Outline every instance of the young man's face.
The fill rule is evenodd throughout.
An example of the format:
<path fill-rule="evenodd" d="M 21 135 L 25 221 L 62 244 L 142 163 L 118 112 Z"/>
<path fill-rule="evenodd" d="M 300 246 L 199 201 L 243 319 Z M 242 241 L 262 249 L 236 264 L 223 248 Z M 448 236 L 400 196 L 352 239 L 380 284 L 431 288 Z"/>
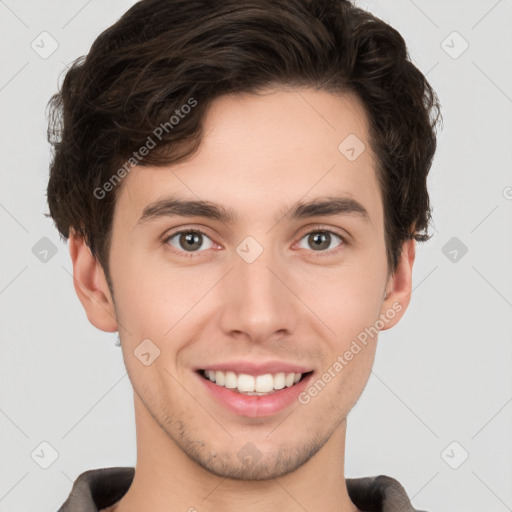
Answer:
<path fill-rule="evenodd" d="M 204 137 L 198 151 L 188 161 L 164 168 L 136 167 L 123 180 L 115 208 L 110 263 L 115 305 L 100 269 L 83 245 L 72 241 L 78 292 L 93 325 L 108 331 L 119 330 L 125 363 L 134 389 L 138 429 L 152 430 L 154 437 L 145 439 L 159 453 L 178 448 L 201 466 L 218 475 L 244 479 L 272 478 L 296 470 L 344 427 L 344 419 L 361 394 L 370 374 L 377 338 L 360 336 L 369 327 L 389 328 L 399 320 L 408 305 L 415 242 L 405 243 L 397 272 L 388 276 L 385 245 L 383 205 L 368 136 L 367 120 L 360 104 L 351 96 L 302 89 L 298 92 L 275 90 L 262 95 L 224 96 L 213 103 L 206 120 Z M 197 370 L 215 368 L 256 375 L 288 373 L 291 365 L 313 374 L 293 387 L 265 396 L 243 396 L 206 380 Z M 187 217 L 151 207 L 172 197 L 184 201 L 206 201 L 232 213 L 230 220 L 198 215 Z M 336 198 L 345 201 L 345 208 L 325 214 L 291 216 L 297 204 Z M 308 391 L 320 380 L 316 393 Z M 181 229 L 190 234 L 172 236 Z M 364 151 L 354 135 L 367 147 Z"/>

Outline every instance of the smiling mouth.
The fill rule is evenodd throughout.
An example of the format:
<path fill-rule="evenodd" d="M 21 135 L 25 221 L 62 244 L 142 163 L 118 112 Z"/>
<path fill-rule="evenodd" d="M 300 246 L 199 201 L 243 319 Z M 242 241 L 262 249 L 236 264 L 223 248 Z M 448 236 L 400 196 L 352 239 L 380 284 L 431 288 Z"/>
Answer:
<path fill-rule="evenodd" d="M 209 380 L 218 386 L 227 388 L 234 392 L 246 395 L 264 396 L 272 394 L 284 389 L 292 387 L 298 383 L 313 372 L 311 371 L 304 373 L 287 373 L 281 372 L 272 374 L 270 373 L 255 376 L 247 374 L 230 371 L 222 371 L 198 370 L 198 372 L 204 379 Z"/>

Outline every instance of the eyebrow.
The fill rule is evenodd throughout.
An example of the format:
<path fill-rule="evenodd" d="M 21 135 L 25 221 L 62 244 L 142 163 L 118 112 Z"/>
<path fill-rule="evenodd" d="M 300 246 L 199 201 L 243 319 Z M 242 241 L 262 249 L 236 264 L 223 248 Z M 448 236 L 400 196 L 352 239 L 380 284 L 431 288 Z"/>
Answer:
<path fill-rule="evenodd" d="M 175 216 L 188 217 L 202 217 L 220 221 L 227 224 L 233 224 L 238 218 L 234 210 L 209 201 L 183 199 L 175 196 L 171 196 L 157 201 L 146 206 L 137 224 L 142 224 L 158 218 Z M 296 220 L 319 216 L 352 215 L 358 216 L 366 222 L 371 223 L 368 212 L 362 204 L 352 198 L 327 196 L 316 198 L 307 202 L 300 201 L 289 207 L 283 208 L 279 214 L 282 220 Z"/>

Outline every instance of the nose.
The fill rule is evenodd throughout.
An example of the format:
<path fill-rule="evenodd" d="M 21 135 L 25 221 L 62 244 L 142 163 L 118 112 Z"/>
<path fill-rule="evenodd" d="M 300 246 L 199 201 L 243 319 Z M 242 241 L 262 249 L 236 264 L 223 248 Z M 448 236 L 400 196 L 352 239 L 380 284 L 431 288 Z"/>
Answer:
<path fill-rule="evenodd" d="M 279 339 L 294 332 L 298 319 L 300 302 L 293 292 L 293 281 L 291 272 L 279 259 L 277 255 L 272 255 L 270 250 L 266 250 L 250 264 L 241 257 L 234 258 L 234 266 L 226 277 L 223 287 L 223 301 L 221 316 L 221 326 L 224 332 L 231 337 L 244 338 L 256 343 L 268 342 L 272 338 Z"/>

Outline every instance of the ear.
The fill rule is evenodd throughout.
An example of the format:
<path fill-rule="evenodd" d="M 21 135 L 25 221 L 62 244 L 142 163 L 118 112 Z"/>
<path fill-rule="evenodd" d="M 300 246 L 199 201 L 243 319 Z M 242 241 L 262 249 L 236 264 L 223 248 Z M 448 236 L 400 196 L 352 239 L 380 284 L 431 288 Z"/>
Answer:
<path fill-rule="evenodd" d="M 103 331 L 110 332 L 114 332 L 118 330 L 113 300 L 109 289 L 103 269 L 100 264 L 92 254 L 89 248 L 82 237 L 70 231 L 69 242 L 69 249 L 73 265 L 73 280 L 76 293 L 85 310 L 88 319 L 94 326 Z"/>
<path fill-rule="evenodd" d="M 384 315 L 386 319 L 384 327 L 380 330 L 385 330 L 390 328 L 397 324 L 405 312 L 409 304 L 412 290 L 412 272 L 415 256 L 416 240 L 412 239 L 404 242 L 402 246 L 401 255 L 396 270 L 389 278 L 387 283 L 385 296 L 381 309 L 381 319 Z"/>

